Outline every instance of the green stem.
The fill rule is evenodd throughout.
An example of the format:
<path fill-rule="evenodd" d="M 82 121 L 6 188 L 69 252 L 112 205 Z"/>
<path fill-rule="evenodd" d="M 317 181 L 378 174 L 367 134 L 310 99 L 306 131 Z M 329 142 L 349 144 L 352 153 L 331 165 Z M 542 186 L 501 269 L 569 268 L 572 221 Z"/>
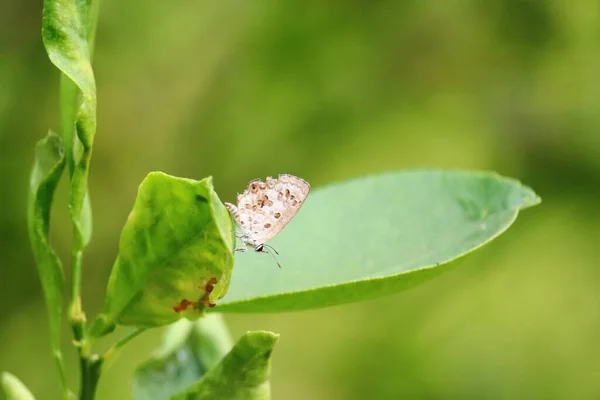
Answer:
<path fill-rule="evenodd" d="M 72 178 L 71 185 L 70 201 L 69 205 L 73 224 L 73 239 L 71 255 L 72 267 L 72 284 L 71 301 L 69 309 L 69 315 L 76 342 L 84 342 L 86 338 L 86 317 L 82 308 L 81 289 L 82 283 L 83 251 L 86 244 L 84 240 L 81 224 L 81 213 L 83 208 L 83 204 L 87 190 L 87 177 L 91 155 L 91 148 L 84 149 L 79 161 L 76 165 Z"/>
<path fill-rule="evenodd" d="M 65 150 L 66 163 L 69 171 L 69 176 L 72 177 L 74 170 L 74 154 L 75 122 L 77 106 L 78 89 L 74 82 L 68 78 L 65 74 L 61 74 L 60 79 L 60 95 L 59 95 L 61 107 L 60 108 L 60 119 L 61 129 Z"/>
<path fill-rule="evenodd" d="M 126 335 L 122 337 L 112 346 L 108 349 L 106 351 L 102 357 L 103 364 L 102 371 L 107 370 L 121 350 L 132 340 L 141 334 L 146 331 L 146 328 L 137 328 Z"/>
<path fill-rule="evenodd" d="M 69 307 L 69 318 L 79 355 L 80 363 L 81 384 L 79 396 L 79 400 L 93 400 L 101 372 L 102 360 L 90 351 L 94 341 L 87 336 L 86 318 L 82 305 L 81 291 L 83 268 L 83 253 L 86 243 L 81 224 L 82 212 L 88 189 L 88 174 L 92 151 L 91 143 L 82 143 L 76 136 L 76 126 L 80 101 L 78 88 L 74 82 L 62 73 L 60 85 L 60 118 L 65 147 L 67 165 L 71 182 L 69 203 L 70 213 L 73 225 L 73 240 L 71 253 L 72 273 L 72 280 L 71 295 Z M 99 12 L 99 0 L 88 0 L 87 31 L 87 38 L 89 55 L 91 60 L 93 54 L 96 30 Z"/>
<path fill-rule="evenodd" d="M 63 390 L 63 398 L 66 400 L 71 400 L 73 396 L 72 392 L 70 391 L 68 387 L 65 368 L 61 350 L 60 348 L 56 349 L 56 347 L 53 351 L 53 357 L 57 368 L 59 372 L 61 383 Z"/>
<path fill-rule="evenodd" d="M 93 58 L 95 46 L 95 39 L 98 19 L 100 4 L 100 0 L 88 0 L 90 2 L 88 10 L 88 21 L 87 38 L 88 46 L 90 57 L 90 62 Z"/>
<path fill-rule="evenodd" d="M 93 355 L 87 358 L 80 358 L 81 378 L 81 383 L 80 400 L 93 400 L 95 396 L 97 387 L 101 373 L 102 361 L 97 355 Z"/>

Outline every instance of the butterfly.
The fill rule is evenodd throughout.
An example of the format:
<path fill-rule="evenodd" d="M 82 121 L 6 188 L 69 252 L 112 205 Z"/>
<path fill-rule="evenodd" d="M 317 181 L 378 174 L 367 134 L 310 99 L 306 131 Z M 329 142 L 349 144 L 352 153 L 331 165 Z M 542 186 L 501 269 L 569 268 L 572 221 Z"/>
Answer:
<path fill-rule="evenodd" d="M 224 203 L 234 218 L 239 230 L 235 235 L 242 241 L 244 248 L 235 248 L 235 251 L 246 251 L 248 246 L 252 247 L 258 252 L 265 252 L 272 255 L 280 269 L 282 267 L 270 250 L 277 254 L 277 250 L 265 243 L 280 233 L 297 213 L 304 203 L 310 191 L 310 184 L 301 178 L 288 174 L 280 174 L 277 179 L 268 176 L 265 183 L 258 179 L 251 181 L 244 192 L 237 195 L 237 206 L 230 203 Z"/>

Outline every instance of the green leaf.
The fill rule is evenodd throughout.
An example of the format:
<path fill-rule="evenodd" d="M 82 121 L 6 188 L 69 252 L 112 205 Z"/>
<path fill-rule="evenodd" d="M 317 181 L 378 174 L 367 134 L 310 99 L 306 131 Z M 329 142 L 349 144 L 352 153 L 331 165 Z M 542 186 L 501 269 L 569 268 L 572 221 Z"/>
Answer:
<path fill-rule="evenodd" d="M 133 388 L 133 399 L 150 400 L 166 399 L 196 382 L 210 369 L 216 365 L 232 347 L 232 342 L 223 320 L 219 314 L 211 314 L 192 323 L 184 319 L 168 327 L 161 346 L 148 361 L 144 362 L 135 372 Z"/>
<path fill-rule="evenodd" d="M 85 318 L 81 309 L 81 300 L 80 293 L 82 269 L 83 251 L 90 241 L 92 224 L 90 204 L 88 194 L 88 172 L 91 159 L 93 142 L 96 130 L 96 107 L 97 103 L 95 81 L 91 61 L 98 11 L 98 0 L 44 0 L 42 28 L 42 39 L 50 60 L 68 79 L 61 79 L 61 126 L 65 142 L 67 162 L 71 179 L 71 186 L 69 196 L 69 213 L 74 227 L 72 257 L 73 292 L 70 308 L 70 318 L 76 332 L 76 339 L 80 339 Z M 73 137 L 76 133 L 78 141 Z"/>
<path fill-rule="evenodd" d="M 30 183 L 28 203 L 28 228 L 30 240 L 47 305 L 50 325 L 51 340 L 54 356 L 64 381 L 64 370 L 62 366 L 62 357 L 60 349 L 60 331 L 64 290 L 64 275 L 62 265 L 58 257 L 50 245 L 49 234 L 50 214 L 54 193 L 65 166 L 65 160 L 62 139 L 51 131 L 47 136 L 37 143 L 35 151 L 35 160 L 30 179 Z"/>
<path fill-rule="evenodd" d="M 171 397 L 172 400 L 210 400 L 214 399 L 227 400 L 267 400 L 271 399 L 269 378 L 270 372 L 270 360 L 272 351 L 278 340 L 279 335 L 265 331 L 251 331 L 242 336 L 230 352 L 223 358 L 221 362 L 208 372 L 204 377 L 187 389 Z"/>
<path fill-rule="evenodd" d="M 148 327 L 169 324 L 184 316 L 190 319 L 196 319 L 201 315 L 192 303 L 197 303 L 200 309 L 224 296 L 228 288 L 233 260 L 234 233 L 230 216 L 214 191 L 211 177 L 198 181 L 174 177 L 158 172 L 149 174 L 140 185 L 136 201 L 121 234 L 118 255 L 109 279 L 104 314 L 95 325 L 92 335 L 98 335 L 115 323 Z M 213 278 L 216 282 L 212 293 L 210 288 Z"/>
<path fill-rule="evenodd" d="M 66 162 L 71 179 L 75 171 L 75 159 L 81 159 L 82 151 L 81 146 L 75 137 L 75 121 L 77 117 L 77 110 L 79 99 L 79 91 L 77 85 L 62 73 L 60 84 L 60 101 L 61 123 L 61 130 L 64 140 L 65 148 Z M 88 191 L 86 190 L 84 198 L 80 217 L 78 221 L 81 232 L 82 243 L 84 247 L 88 245 L 91 239 L 92 233 L 92 215 L 91 204 Z"/>
<path fill-rule="evenodd" d="M 17 378 L 13 375 L 7 372 L 2 372 L 0 375 L 0 400 L 34 400 L 34 397 L 25 385 Z"/>
<path fill-rule="evenodd" d="M 252 252 L 238 254 L 229 293 L 214 310 L 226 312 L 276 312 L 317 308 L 368 299 L 401 291 L 419 284 L 443 272 L 447 268 L 439 267 L 485 244 L 503 232 L 513 223 L 520 209 L 538 204 L 541 200 L 532 190 L 511 179 L 504 178 L 494 173 L 418 170 L 362 178 L 314 190 L 296 217 L 270 244 L 278 251 L 283 270 L 278 270 L 271 258 Z"/>
<path fill-rule="evenodd" d="M 80 106 L 76 115 L 76 133 L 84 148 L 91 148 L 96 128 L 96 92 L 94 76 L 91 64 L 91 53 L 88 41 L 89 26 L 91 18 L 90 11 L 90 1 L 70 0 L 44 0 L 42 36 L 43 42 L 51 62 L 72 81 L 76 84 L 81 93 Z"/>

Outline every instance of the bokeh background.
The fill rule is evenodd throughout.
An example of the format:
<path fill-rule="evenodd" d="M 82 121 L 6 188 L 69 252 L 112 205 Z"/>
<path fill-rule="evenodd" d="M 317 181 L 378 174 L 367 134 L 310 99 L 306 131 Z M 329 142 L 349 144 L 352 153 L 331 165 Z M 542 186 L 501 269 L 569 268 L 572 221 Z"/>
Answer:
<path fill-rule="evenodd" d="M 198 179 L 212 174 L 221 199 L 229 200 L 252 178 L 285 172 L 301 175 L 316 187 L 353 176 L 417 167 L 488 169 L 523 180 L 542 196 L 544 204 L 523 213 L 509 232 L 462 261 L 462 266 L 429 283 L 408 292 L 371 301 L 308 312 L 262 315 L 226 315 L 234 338 L 249 329 L 268 329 L 282 334 L 273 360 L 272 383 L 274 399 L 600 399 L 600 281 L 598 248 L 600 177 L 600 3 L 591 0 L 413 1 L 316 0 L 299 3 L 271 0 L 104 1 L 101 7 L 95 62 L 98 91 L 98 128 L 91 171 L 90 188 L 95 223 L 93 239 L 85 258 L 84 306 L 91 315 L 100 310 L 121 227 L 133 203 L 137 186 L 148 172 L 156 170 Z M 27 237 L 25 214 L 28 179 L 35 143 L 50 128 L 58 129 L 58 71 L 48 62 L 40 37 L 42 1 L 0 0 L 0 368 L 21 377 L 39 399 L 58 399 L 59 386 L 51 357 L 45 308 Z M 131 371 L 158 343 L 160 330 L 154 330 L 134 340 L 100 382 L 99 399 L 129 399 Z M 71 228 L 67 217 L 65 181 L 57 195 L 52 229 L 54 245 L 65 259 L 68 253 Z M 70 333 L 65 324 L 65 348 L 72 387 L 77 383 L 76 358 L 69 345 Z"/>

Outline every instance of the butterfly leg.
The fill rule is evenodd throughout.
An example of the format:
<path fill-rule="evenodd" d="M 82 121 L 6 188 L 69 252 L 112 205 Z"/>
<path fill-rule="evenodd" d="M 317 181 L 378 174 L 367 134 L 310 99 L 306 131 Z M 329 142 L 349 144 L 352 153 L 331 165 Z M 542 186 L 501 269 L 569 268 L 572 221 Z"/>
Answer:
<path fill-rule="evenodd" d="M 239 248 L 237 248 L 233 251 L 242 252 L 246 252 L 248 249 L 247 245 L 242 241 L 242 243 L 243 247 Z"/>
<path fill-rule="evenodd" d="M 243 247 L 234 249 L 235 252 L 245 252 L 247 251 L 247 247 L 244 241 L 242 240 L 241 242 L 243 246 Z M 237 239 L 241 239 L 241 234 L 235 230 L 233 229 L 232 231 L 235 235 Z"/>

